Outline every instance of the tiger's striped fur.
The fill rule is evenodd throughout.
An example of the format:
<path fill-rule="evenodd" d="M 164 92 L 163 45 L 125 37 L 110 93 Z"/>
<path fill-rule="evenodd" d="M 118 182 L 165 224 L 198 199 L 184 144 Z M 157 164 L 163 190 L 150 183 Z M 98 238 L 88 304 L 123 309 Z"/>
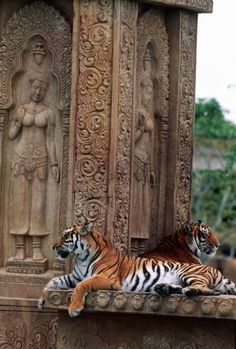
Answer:
<path fill-rule="evenodd" d="M 54 246 L 54 251 L 57 256 L 63 259 L 70 254 L 74 257 L 74 267 L 71 274 L 53 278 L 46 286 L 38 302 L 39 309 L 44 306 L 44 292 L 52 288 L 74 288 L 74 291 L 69 309 L 70 316 L 77 316 L 83 308 L 86 294 L 91 291 L 102 289 L 107 289 L 140 292 L 157 292 L 163 295 L 173 293 L 180 293 L 188 295 L 209 295 L 219 293 L 232 294 L 236 294 L 236 285 L 232 282 L 224 277 L 219 271 L 209 266 L 172 262 L 166 262 L 132 256 L 128 256 L 123 254 L 111 244 L 109 240 L 99 232 L 89 224 L 83 227 L 76 226 L 66 229 Z"/>
<path fill-rule="evenodd" d="M 189 222 L 186 222 L 179 227 L 173 236 L 168 236 L 153 250 L 139 256 L 147 258 L 152 258 L 159 261 L 177 261 L 183 263 L 189 263 L 202 264 L 204 260 L 215 255 L 217 249 L 220 245 L 218 238 L 212 229 L 208 226 L 200 221 L 193 221 Z"/>

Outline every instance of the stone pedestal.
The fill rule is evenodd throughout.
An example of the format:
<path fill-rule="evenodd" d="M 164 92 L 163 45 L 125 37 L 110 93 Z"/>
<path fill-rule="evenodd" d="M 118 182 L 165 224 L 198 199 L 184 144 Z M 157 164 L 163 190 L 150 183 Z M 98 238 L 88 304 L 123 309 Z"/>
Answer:
<path fill-rule="evenodd" d="M 48 269 L 48 260 L 45 258 L 41 260 L 37 261 L 31 260 L 33 259 L 28 258 L 24 260 L 16 260 L 12 257 L 7 260 L 6 265 L 6 271 L 9 272 L 15 273 L 30 274 L 41 274 L 45 273 Z"/>
<path fill-rule="evenodd" d="M 231 349 L 235 348 L 235 341 L 236 297 L 232 296 L 206 297 L 198 297 L 188 298 L 174 295 L 170 297 L 164 298 L 151 294 L 140 294 L 120 292 L 104 291 L 89 294 L 86 299 L 86 306 L 77 319 L 70 319 L 67 311 L 68 301 L 70 297 L 70 292 L 61 291 L 53 292 L 47 294 L 47 308 L 58 308 L 58 340 L 57 349 L 86 348 L 106 349 L 121 348 L 143 349 L 158 348 L 194 348 L 219 349 L 223 348 Z"/>
<path fill-rule="evenodd" d="M 52 271 L 48 271 L 42 274 L 25 274 L 13 272 L 7 272 L 5 268 L 0 268 L 0 293 L 2 297 L 9 297 L 9 299 L 13 298 L 26 299 L 38 299 L 41 293 L 41 291 L 49 280 L 55 276 Z"/>

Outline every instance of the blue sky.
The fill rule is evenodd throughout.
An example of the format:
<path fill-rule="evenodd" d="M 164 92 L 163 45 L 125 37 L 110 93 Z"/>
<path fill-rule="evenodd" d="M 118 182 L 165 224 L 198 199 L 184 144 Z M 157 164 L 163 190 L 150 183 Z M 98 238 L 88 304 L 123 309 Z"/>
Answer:
<path fill-rule="evenodd" d="M 236 123 L 236 0 L 213 0 L 214 4 L 214 9 L 212 14 L 199 14 L 198 20 L 197 62 L 196 91 L 196 97 L 207 98 L 213 97 L 217 99 L 223 108 L 229 112 L 225 114 L 226 118 Z"/>

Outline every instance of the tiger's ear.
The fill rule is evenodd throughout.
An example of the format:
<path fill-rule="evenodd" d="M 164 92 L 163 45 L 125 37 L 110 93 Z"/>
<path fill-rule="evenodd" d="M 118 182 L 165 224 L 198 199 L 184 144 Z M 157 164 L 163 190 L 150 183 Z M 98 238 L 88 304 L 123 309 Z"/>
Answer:
<path fill-rule="evenodd" d="M 83 236 L 91 232 L 95 225 L 95 223 L 93 222 L 88 222 L 90 223 L 86 223 L 83 227 L 79 229 L 79 234 Z"/>
<path fill-rule="evenodd" d="M 183 232 L 188 235 L 192 235 L 192 231 L 191 224 L 189 222 L 185 222 L 183 225 Z"/>

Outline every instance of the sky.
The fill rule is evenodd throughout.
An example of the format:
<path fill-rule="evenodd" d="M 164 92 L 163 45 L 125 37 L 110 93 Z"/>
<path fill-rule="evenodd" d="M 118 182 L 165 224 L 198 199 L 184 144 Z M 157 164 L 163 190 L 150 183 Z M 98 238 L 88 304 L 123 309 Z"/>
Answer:
<path fill-rule="evenodd" d="M 196 90 L 196 98 L 216 98 L 224 110 L 229 110 L 225 115 L 226 119 L 233 121 L 236 125 L 236 0 L 213 0 L 214 6 L 212 14 L 199 14 L 198 21 L 197 57 Z"/>

